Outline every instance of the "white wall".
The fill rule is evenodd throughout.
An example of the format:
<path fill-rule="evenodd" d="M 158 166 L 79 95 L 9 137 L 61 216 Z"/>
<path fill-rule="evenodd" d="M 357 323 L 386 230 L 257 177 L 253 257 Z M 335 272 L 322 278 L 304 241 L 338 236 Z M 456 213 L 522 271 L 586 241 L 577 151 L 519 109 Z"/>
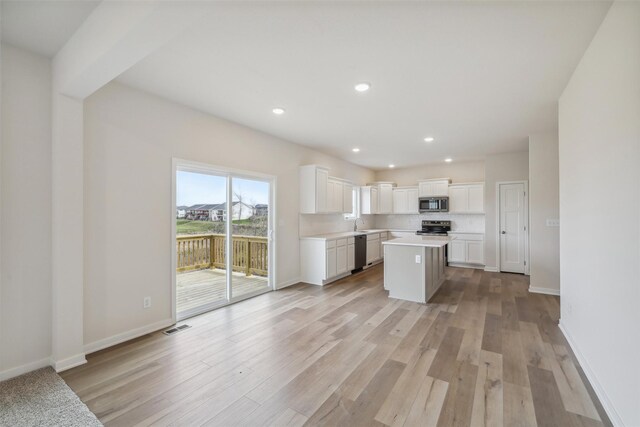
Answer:
<path fill-rule="evenodd" d="M 487 269 L 492 269 L 497 267 L 497 257 L 496 253 L 497 243 L 496 236 L 497 230 L 496 211 L 496 183 L 507 181 L 524 181 L 528 180 L 528 152 L 520 152 L 516 153 L 511 153 L 490 155 L 486 157 L 485 165 L 485 264 Z"/>
<path fill-rule="evenodd" d="M 0 224 L 2 263 L 0 278 L 0 379 L 31 370 L 48 364 L 51 353 L 51 189 L 50 185 L 51 165 L 51 73 L 50 60 L 4 44 L 2 48 L 2 148 L 0 191 L 2 212 Z"/>
<path fill-rule="evenodd" d="M 560 285 L 559 227 L 545 225 L 548 219 L 559 219 L 559 181 L 558 136 L 557 131 L 549 132 L 530 135 L 529 140 L 529 191 L 530 257 L 530 289 L 533 291 L 559 294 Z"/>
<path fill-rule="evenodd" d="M 381 170 L 375 172 L 375 177 L 376 181 L 389 181 L 394 182 L 399 186 L 416 186 L 419 179 L 443 178 L 447 177 L 451 179 L 453 183 L 474 182 L 479 182 L 484 181 L 485 173 L 485 161 L 471 161 L 469 162 L 459 162 L 427 164 L 423 166 L 410 168 Z"/>
<path fill-rule="evenodd" d="M 84 297 L 85 319 L 85 345 L 122 333 L 169 319 L 171 315 L 170 288 L 171 279 L 170 256 L 174 246 L 170 240 L 170 226 L 175 216 L 171 204 L 171 157 L 277 175 L 277 206 L 278 222 L 276 226 L 277 256 L 276 283 L 282 285 L 299 279 L 299 239 L 298 167 L 304 164 L 321 164 L 330 168 L 330 174 L 362 184 L 373 179 L 373 172 L 312 150 L 185 107 L 117 83 L 111 83 L 85 100 L 85 292 Z M 143 296 L 151 296 L 153 303 L 151 309 L 143 310 L 142 305 Z M 335 220 L 345 222 L 340 215 L 336 215 Z"/>
<path fill-rule="evenodd" d="M 611 8 L 560 98 L 559 115 L 561 310 L 561 326 L 615 425 L 640 426 L 640 369 L 637 364 L 640 353 L 640 309 L 640 171 L 640 2 L 615 2 Z"/>

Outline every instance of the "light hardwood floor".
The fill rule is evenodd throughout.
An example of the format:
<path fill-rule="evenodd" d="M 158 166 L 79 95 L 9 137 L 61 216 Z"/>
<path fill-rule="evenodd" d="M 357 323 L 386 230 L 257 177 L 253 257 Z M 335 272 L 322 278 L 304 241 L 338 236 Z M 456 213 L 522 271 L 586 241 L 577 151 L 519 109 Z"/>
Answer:
<path fill-rule="evenodd" d="M 557 326 L 559 298 L 527 293 L 528 279 L 524 276 L 450 268 L 443 288 L 428 305 L 389 299 L 382 287 L 382 265 L 324 287 L 300 284 L 232 305 L 184 322 L 194 326 L 173 336 L 155 333 L 88 356 L 88 364 L 65 372 L 62 377 L 107 426 L 152 425 L 209 426 L 299 425 L 388 426 L 598 426 L 610 424 Z"/>

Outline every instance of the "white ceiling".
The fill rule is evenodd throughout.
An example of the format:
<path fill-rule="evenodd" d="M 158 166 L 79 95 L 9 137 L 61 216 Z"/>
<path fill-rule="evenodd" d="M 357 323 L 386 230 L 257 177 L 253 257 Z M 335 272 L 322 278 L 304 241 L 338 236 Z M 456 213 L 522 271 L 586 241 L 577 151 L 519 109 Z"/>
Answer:
<path fill-rule="evenodd" d="M 609 8 L 610 2 L 335 2 L 210 2 L 215 13 L 123 74 L 119 81 L 192 107 L 375 169 L 386 168 L 389 163 L 402 167 L 443 161 L 446 156 L 458 161 L 483 158 L 486 154 L 526 150 L 528 134 L 557 127 L 557 99 Z M 53 56 L 98 2 L 51 1 L 3 1 L 3 37 L 10 43 Z M 373 84 L 370 92 L 357 94 L 352 87 L 363 80 Z M 287 110 L 283 116 L 276 116 L 270 111 L 277 106 Z M 436 142 L 429 144 L 422 141 L 425 136 L 435 136 Z M 362 149 L 357 154 L 350 152 L 354 146 Z"/>
<path fill-rule="evenodd" d="M 69 1 L 47 0 L 2 0 L 0 4 L 1 8 L 2 28 L 1 36 L 2 41 L 21 48 L 50 57 L 55 55 L 99 3 L 99 0 L 75 0 Z"/>

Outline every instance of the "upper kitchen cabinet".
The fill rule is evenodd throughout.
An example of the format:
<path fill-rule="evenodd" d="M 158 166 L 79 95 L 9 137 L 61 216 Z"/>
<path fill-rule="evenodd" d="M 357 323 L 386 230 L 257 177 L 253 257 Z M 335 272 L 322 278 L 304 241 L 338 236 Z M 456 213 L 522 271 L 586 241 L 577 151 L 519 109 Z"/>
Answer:
<path fill-rule="evenodd" d="M 314 165 L 300 166 L 300 213 L 306 213 L 311 214 L 328 212 L 327 197 L 329 174 L 329 169 Z"/>
<path fill-rule="evenodd" d="M 376 183 L 378 190 L 378 214 L 389 214 L 393 213 L 393 189 L 396 185 L 392 183 Z"/>
<path fill-rule="evenodd" d="M 449 190 L 450 178 L 441 178 L 439 179 L 420 180 L 418 183 L 418 191 L 419 197 L 447 197 L 449 194 Z"/>
<path fill-rule="evenodd" d="M 418 214 L 418 187 L 398 187 L 393 189 L 393 214 Z"/>
<path fill-rule="evenodd" d="M 361 214 L 389 214 L 393 213 L 393 189 L 396 185 L 394 183 L 384 182 L 375 182 L 361 188 Z"/>
<path fill-rule="evenodd" d="M 315 165 L 300 166 L 300 213 L 310 214 L 327 213 L 343 213 L 352 211 L 352 201 L 351 197 L 353 185 L 349 182 L 341 179 L 329 176 L 329 169 Z"/>
<path fill-rule="evenodd" d="M 378 190 L 377 186 L 364 186 L 360 188 L 360 210 L 362 214 L 378 214 Z"/>
<path fill-rule="evenodd" d="M 454 184 L 449 186 L 449 213 L 467 213 L 480 214 L 484 213 L 484 183 L 471 183 L 469 184 Z"/>

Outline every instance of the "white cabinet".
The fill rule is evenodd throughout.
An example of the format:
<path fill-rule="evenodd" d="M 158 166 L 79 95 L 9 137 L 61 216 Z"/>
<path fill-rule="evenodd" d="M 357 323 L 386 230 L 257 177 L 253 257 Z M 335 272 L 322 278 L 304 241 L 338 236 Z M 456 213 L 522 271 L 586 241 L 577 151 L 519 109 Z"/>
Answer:
<path fill-rule="evenodd" d="M 351 213 L 353 210 L 353 185 L 349 183 L 345 182 L 343 185 L 343 206 L 342 213 Z"/>
<path fill-rule="evenodd" d="M 419 192 L 418 187 L 411 187 L 407 189 L 407 213 L 411 214 L 415 214 L 419 213 Z"/>
<path fill-rule="evenodd" d="M 300 181 L 300 213 L 324 213 L 328 212 L 327 199 L 327 190 L 329 176 L 327 168 L 314 165 L 301 166 L 299 173 Z"/>
<path fill-rule="evenodd" d="M 328 279 L 337 275 L 337 251 L 336 246 L 326 249 L 326 264 L 325 279 Z"/>
<path fill-rule="evenodd" d="M 352 238 L 346 238 L 333 239 L 323 240 L 325 239 L 300 238 L 301 280 L 304 282 L 319 285 L 323 285 L 346 276 L 354 269 L 355 261 L 355 240 Z"/>
<path fill-rule="evenodd" d="M 369 264 L 380 259 L 380 239 L 379 234 L 371 234 L 367 236 L 367 246 L 366 263 Z"/>
<path fill-rule="evenodd" d="M 353 184 L 348 181 L 338 178 L 329 176 L 329 171 L 327 168 L 315 165 L 300 166 L 300 213 L 308 214 L 331 213 L 347 213 L 353 211 L 352 194 Z"/>
<path fill-rule="evenodd" d="M 466 241 L 462 240 L 454 239 L 456 240 L 452 240 L 449 246 L 448 260 L 451 262 L 465 262 L 466 258 Z"/>
<path fill-rule="evenodd" d="M 445 197 L 449 195 L 449 185 L 450 181 L 449 178 L 444 178 L 440 179 L 436 179 L 424 180 L 419 181 L 418 185 L 418 189 L 419 197 Z"/>
<path fill-rule="evenodd" d="M 342 181 L 332 177 L 329 177 L 328 181 L 327 190 L 327 196 L 328 212 L 335 213 L 339 213 L 343 212 L 343 189 L 344 185 Z"/>
<path fill-rule="evenodd" d="M 389 214 L 393 213 L 393 184 L 389 183 L 381 183 L 377 185 L 378 187 L 378 209 L 377 213 L 382 214 Z"/>
<path fill-rule="evenodd" d="M 348 260 L 348 249 L 346 244 L 341 245 L 337 246 L 336 253 L 336 275 L 337 275 L 347 272 Z"/>
<path fill-rule="evenodd" d="M 484 241 L 466 241 L 466 262 L 476 264 L 484 264 L 484 256 L 483 252 L 484 248 Z"/>
<path fill-rule="evenodd" d="M 396 214 L 406 213 L 407 209 L 407 189 L 397 188 L 393 190 L 393 213 Z"/>
<path fill-rule="evenodd" d="M 452 240 L 449 245 L 448 260 L 450 263 L 484 265 L 484 234 L 464 233 L 450 232 L 449 235 Z"/>
<path fill-rule="evenodd" d="M 449 213 L 484 213 L 484 183 L 474 183 L 472 184 L 455 184 L 449 186 Z"/>
<path fill-rule="evenodd" d="M 393 214 L 418 214 L 418 187 L 399 187 L 393 189 Z"/>
<path fill-rule="evenodd" d="M 364 186 L 360 188 L 361 206 L 361 214 L 374 214 L 378 213 L 378 188 L 374 186 Z"/>

